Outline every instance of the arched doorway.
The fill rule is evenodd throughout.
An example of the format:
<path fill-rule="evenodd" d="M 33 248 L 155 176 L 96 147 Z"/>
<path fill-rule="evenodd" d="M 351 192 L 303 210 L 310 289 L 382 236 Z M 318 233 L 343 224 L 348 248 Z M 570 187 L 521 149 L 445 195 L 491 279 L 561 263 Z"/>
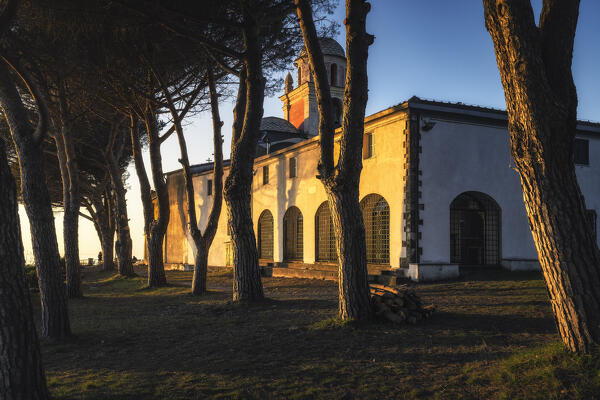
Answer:
<path fill-rule="evenodd" d="M 337 261 L 337 249 L 335 237 L 335 233 L 331 214 L 328 202 L 324 201 L 318 208 L 315 217 L 315 227 L 316 233 L 315 237 L 316 245 L 316 257 L 317 261 L 333 262 Z"/>
<path fill-rule="evenodd" d="M 273 216 L 269 210 L 264 210 L 261 214 L 258 221 L 258 250 L 260 259 L 271 260 L 273 259 Z"/>
<path fill-rule="evenodd" d="M 450 205 L 450 256 L 451 262 L 466 265 L 500 265 L 500 244 L 501 210 L 497 203 L 489 196 L 480 192 L 464 192 L 455 198 Z"/>
<path fill-rule="evenodd" d="M 303 261 L 303 217 L 301 212 L 297 207 L 293 206 L 286 211 L 283 220 L 283 225 L 284 255 L 284 260 L 289 261 Z"/>
<path fill-rule="evenodd" d="M 360 204 L 364 222 L 367 258 L 367 263 L 384 264 L 389 264 L 389 206 L 386 200 L 380 194 L 369 194 L 363 198 Z"/>

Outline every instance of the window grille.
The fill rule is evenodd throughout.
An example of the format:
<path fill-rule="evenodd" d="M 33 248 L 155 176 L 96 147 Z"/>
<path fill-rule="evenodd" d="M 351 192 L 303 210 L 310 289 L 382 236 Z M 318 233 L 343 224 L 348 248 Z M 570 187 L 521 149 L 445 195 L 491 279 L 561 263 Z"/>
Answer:
<path fill-rule="evenodd" d="M 580 165 L 589 165 L 589 141 L 584 139 L 577 139 L 577 137 L 574 141 L 574 163 Z"/>
<path fill-rule="evenodd" d="M 293 178 L 296 177 L 297 161 L 295 157 L 293 157 L 289 159 L 289 178 Z"/>
<path fill-rule="evenodd" d="M 207 195 L 210 196 L 212 195 L 213 191 L 213 187 L 212 183 L 213 183 L 211 179 L 208 179 L 207 182 Z"/>
<path fill-rule="evenodd" d="M 360 203 L 365 229 L 366 249 L 367 263 L 385 264 L 389 264 L 389 206 L 386 200 L 381 196 L 377 194 L 368 194 Z"/>
<path fill-rule="evenodd" d="M 316 238 L 316 247 L 317 261 L 322 261 L 333 262 L 337 261 L 337 248 L 336 244 L 334 226 L 328 202 L 326 201 L 319 206 L 315 216 Z"/>
<path fill-rule="evenodd" d="M 267 185 L 269 180 L 269 170 L 268 166 L 263 166 L 263 185 Z"/>
<path fill-rule="evenodd" d="M 269 210 L 264 210 L 261 214 L 258 221 L 258 242 L 259 258 L 269 260 L 273 260 L 273 216 Z"/>
<path fill-rule="evenodd" d="M 284 259 L 289 261 L 296 260 L 303 260 L 303 215 L 297 207 L 290 207 L 286 212 L 283 220 L 284 230 L 283 234 L 284 244 Z"/>
<path fill-rule="evenodd" d="M 501 225 L 500 214 L 500 208 L 492 198 L 482 193 L 476 192 L 465 192 L 457 197 L 450 205 L 450 254 L 451 262 L 467 265 L 496 265 L 500 263 L 500 229 Z"/>

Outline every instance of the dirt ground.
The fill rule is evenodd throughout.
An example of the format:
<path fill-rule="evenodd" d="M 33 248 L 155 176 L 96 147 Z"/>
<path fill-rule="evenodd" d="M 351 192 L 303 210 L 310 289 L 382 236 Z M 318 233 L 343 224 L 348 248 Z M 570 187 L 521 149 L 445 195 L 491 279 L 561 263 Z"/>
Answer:
<path fill-rule="evenodd" d="M 211 270 L 209 276 L 209 295 L 195 298 L 189 295 L 190 272 L 168 271 L 169 287 L 157 289 L 145 289 L 144 270 L 138 270 L 140 278 L 126 279 L 91 269 L 84 272 L 85 299 L 70 301 L 73 339 L 63 343 L 42 342 L 43 358 L 52 395 L 60 399 L 197 399 L 211 398 L 276 399 L 313 398 L 350 399 L 459 398 L 588 398 L 600 386 L 597 360 L 572 359 L 560 346 L 543 283 L 538 274 L 495 271 L 473 271 L 457 281 L 412 285 L 426 303 L 435 303 L 438 309 L 431 318 L 416 325 L 396 325 L 378 321 L 362 324 L 342 323 L 337 320 L 337 283 L 325 281 L 277 278 L 263 278 L 267 301 L 252 305 L 232 304 L 231 271 Z"/>

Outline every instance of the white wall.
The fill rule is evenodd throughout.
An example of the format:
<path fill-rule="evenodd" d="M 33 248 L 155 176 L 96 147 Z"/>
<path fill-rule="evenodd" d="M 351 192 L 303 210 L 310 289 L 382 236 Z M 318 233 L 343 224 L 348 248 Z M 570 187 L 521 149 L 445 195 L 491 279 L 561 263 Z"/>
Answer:
<path fill-rule="evenodd" d="M 420 262 L 450 262 L 450 203 L 460 194 L 467 191 L 483 192 L 493 198 L 501 208 L 501 258 L 530 259 L 537 259 L 537 254 L 527 220 L 519 178 L 511 159 L 509 143 L 509 134 L 506 128 L 469 123 L 462 123 L 439 119 L 432 119 L 436 126 L 428 132 L 421 131 L 421 150 L 420 167 L 422 171 L 422 202 L 425 206 L 420 215 L 424 223 L 421 227 L 423 252 Z M 589 136 L 585 136 L 590 140 L 590 166 L 577 166 L 576 169 L 579 182 L 586 199 L 588 209 L 594 209 L 600 215 L 600 137 Z"/>
<path fill-rule="evenodd" d="M 600 245 L 600 216 L 600 133 L 596 134 L 578 134 L 576 137 L 589 140 L 589 166 L 576 165 L 576 174 L 583 194 L 585 199 L 587 209 L 595 209 L 597 216 L 596 224 L 597 228 L 596 236 L 599 247 Z"/>

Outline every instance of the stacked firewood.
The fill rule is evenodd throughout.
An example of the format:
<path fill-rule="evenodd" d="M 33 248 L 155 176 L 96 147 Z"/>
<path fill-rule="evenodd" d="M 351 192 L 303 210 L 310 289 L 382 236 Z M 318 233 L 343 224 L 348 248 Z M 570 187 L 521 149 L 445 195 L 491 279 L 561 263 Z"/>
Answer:
<path fill-rule="evenodd" d="M 374 308 L 376 315 L 380 317 L 395 323 L 403 323 L 416 324 L 417 322 L 427 318 L 436 310 L 433 304 L 424 306 L 421 300 L 414 291 L 405 287 L 395 288 L 378 284 L 370 284 L 370 290 L 371 302 Z"/>

